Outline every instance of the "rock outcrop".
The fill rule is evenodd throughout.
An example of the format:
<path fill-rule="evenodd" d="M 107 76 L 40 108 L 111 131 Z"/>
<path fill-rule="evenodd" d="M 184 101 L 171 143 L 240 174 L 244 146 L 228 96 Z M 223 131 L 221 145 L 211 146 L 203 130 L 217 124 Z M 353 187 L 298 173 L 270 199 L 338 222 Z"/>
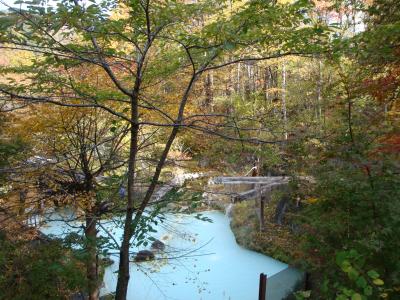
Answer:
<path fill-rule="evenodd" d="M 164 251 L 165 249 L 165 245 L 162 241 L 158 240 L 155 240 L 151 245 L 151 250 L 154 251 Z"/>
<path fill-rule="evenodd" d="M 155 258 L 155 254 L 152 251 L 148 250 L 141 250 L 136 254 L 135 259 L 134 257 L 135 262 L 140 262 L 153 260 Z"/>

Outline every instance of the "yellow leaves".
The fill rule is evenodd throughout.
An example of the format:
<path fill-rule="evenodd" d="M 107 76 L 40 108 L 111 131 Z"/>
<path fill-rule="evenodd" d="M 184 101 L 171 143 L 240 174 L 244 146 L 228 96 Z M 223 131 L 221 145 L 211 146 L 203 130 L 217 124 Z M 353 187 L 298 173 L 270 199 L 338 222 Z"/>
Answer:
<path fill-rule="evenodd" d="M 278 0 L 277 3 L 282 4 L 290 4 L 294 2 L 291 0 Z"/>
<path fill-rule="evenodd" d="M 28 51 L 14 50 L 1 49 L 0 52 L 0 65 L 7 66 L 19 66 L 24 65 L 31 64 L 31 60 L 34 56 L 33 53 Z M 7 47 L 7 44 L 3 45 Z"/>
<path fill-rule="evenodd" d="M 51 200 L 58 202 L 59 205 L 71 205 L 75 207 L 77 207 L 81 210 L 86 211 L 92 211 L 96 204 L 95 192 L 90 192 L 88 193 L 84 192 L 82 193 L 69 194 L 67 195 L 65 194 L 51 197 Z"/>
<path fill-rule="evenodd" d="M 87 211 L 91 211 L 96 204 L 95 192 L 89 192 L 87 193 L 83 193 L 79 194 L 76 196 L 75 197 L 76 204 L 77 204 L 83 209 Z"/>
<path fill-rule="evenodd" d="M 56 182 L 48 182 L 48 186 L 51 190 L 55 190 L 55 191 L 59 189 L 60 185 L 55 183 Z"/>
<path fill-rule="evenodd" d="M 114 21 L 121 20 L 123 20 L 129 18 L 129 10 L 127 6 L 123 3 L 119 3 L 118 7 L 113 10 L 111 14 L 110 19 Z"/>
<path fill-rule="evenodd" d="M 389 295 L 387 294 L 389 293 L 381 293 L 380 296 L 381 298 L 386 299 L 387 299 Z"/>
<path fill-rule="evenodd" d="M 282 88 L 274 87 L 270 87 L 272 88 L 268 88 L 267 91 L 267 92 L 272 94 L 273 93 L 282 93 L 284 90 Z"/>
<path fill-rule="evenodd" d="M 378 286 L 380 286 L 384 285 L 384 281 L 378 278 L 377 278 L 373 280 L 373 283 Z"/>
<path fill-rule="evenodd" d="M 305 201 L 307 202 L 305 203 L 313 204 L 317 202 L 318 202 L 318 198 L 312 197 L 307 198 Z"/>
<path fill-rule="evenodd" d="M 320 140 L 316 139 L 317 138 L 312 138 L 311 140 L 310 138 L 308 142 L 313 145 L 317 146 L 321 146 L 321 144 Z"/>
<path fill-rule="evenodd" d="M 33 55 L 31 52 L 27 51 L 12 50 L 0 49 L 0 66 L 13 67 L 18 67 L 31 65 L 31 61 L 33 57 Z M 7 72 L 7 74 L 3 74 L 0 77 L 0 83 L 12 84 L 12 82 L 17 82 L 25 80 L 27 76 L 20 73 L 14 72 Z"/>

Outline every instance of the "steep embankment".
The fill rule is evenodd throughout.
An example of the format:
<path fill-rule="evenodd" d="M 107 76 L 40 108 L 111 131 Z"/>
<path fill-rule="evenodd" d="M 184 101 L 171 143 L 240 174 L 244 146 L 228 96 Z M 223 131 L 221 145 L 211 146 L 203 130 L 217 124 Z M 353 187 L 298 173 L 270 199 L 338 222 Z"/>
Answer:
<path fill-rule="evenodd" d="M 292 232 L 290 228 L 285 222 L 281 225 L 276 224 L 274 221 L 276 210 L 277 201 L 272 201 L 267 204 L 264 211 L 265 217 L 265 230 L 260 232 L 259 227 L 259 223 L 254 206 L 254 202 L 244 202 L 236 204 L 233 209 L 231 221 L 231 227 L 238 244 L 246 248 L 256 251 L 292 265 L 296 263 L 297 252 L 296 248 L 297 238 Z"/>

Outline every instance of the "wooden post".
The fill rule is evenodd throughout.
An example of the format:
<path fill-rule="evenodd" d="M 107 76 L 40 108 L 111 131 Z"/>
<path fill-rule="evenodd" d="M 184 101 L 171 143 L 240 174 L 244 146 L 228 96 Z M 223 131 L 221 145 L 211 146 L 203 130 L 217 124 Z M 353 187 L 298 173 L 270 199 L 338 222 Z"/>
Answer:
<path fill-rule="evenodd" d="M 264 198 L 261 194 L 259 198 L 260 200 L 260 232 L 263 232 L 264 230 L 264 203 L 265 205 L 264 200 Z"/>
<path fill-rule="evenodd" d="M 267 277 L 268 276 L 263 273 L 260 274 L 259 289 L 259 300 L 266 300 L 266 293 Z"/>
<path fill-rule="evenodd" d="M 258 183 L 256 183 L 254 188 L 256 192 L 255 199 L 255 210 L 256 210 L 259 221 L 259 228 L 260 232 L 264 230 L 264 205 L 262 193 L 261 189 L 261 185 Z"/>

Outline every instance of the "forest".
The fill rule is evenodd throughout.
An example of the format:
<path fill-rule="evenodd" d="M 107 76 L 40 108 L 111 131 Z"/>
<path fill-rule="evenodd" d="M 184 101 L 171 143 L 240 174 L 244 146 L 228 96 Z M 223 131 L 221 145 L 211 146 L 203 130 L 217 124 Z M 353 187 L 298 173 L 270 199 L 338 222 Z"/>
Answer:
<path fill-rule="evenodd" d="M 0 299 L 9 300 L 69 299 L 74 300 L 225 300 L 272 300 L 335 299 L 339 300 L 400 299 L 400 2 L 395 0 L 19 0 L 0 0 Z"/>

